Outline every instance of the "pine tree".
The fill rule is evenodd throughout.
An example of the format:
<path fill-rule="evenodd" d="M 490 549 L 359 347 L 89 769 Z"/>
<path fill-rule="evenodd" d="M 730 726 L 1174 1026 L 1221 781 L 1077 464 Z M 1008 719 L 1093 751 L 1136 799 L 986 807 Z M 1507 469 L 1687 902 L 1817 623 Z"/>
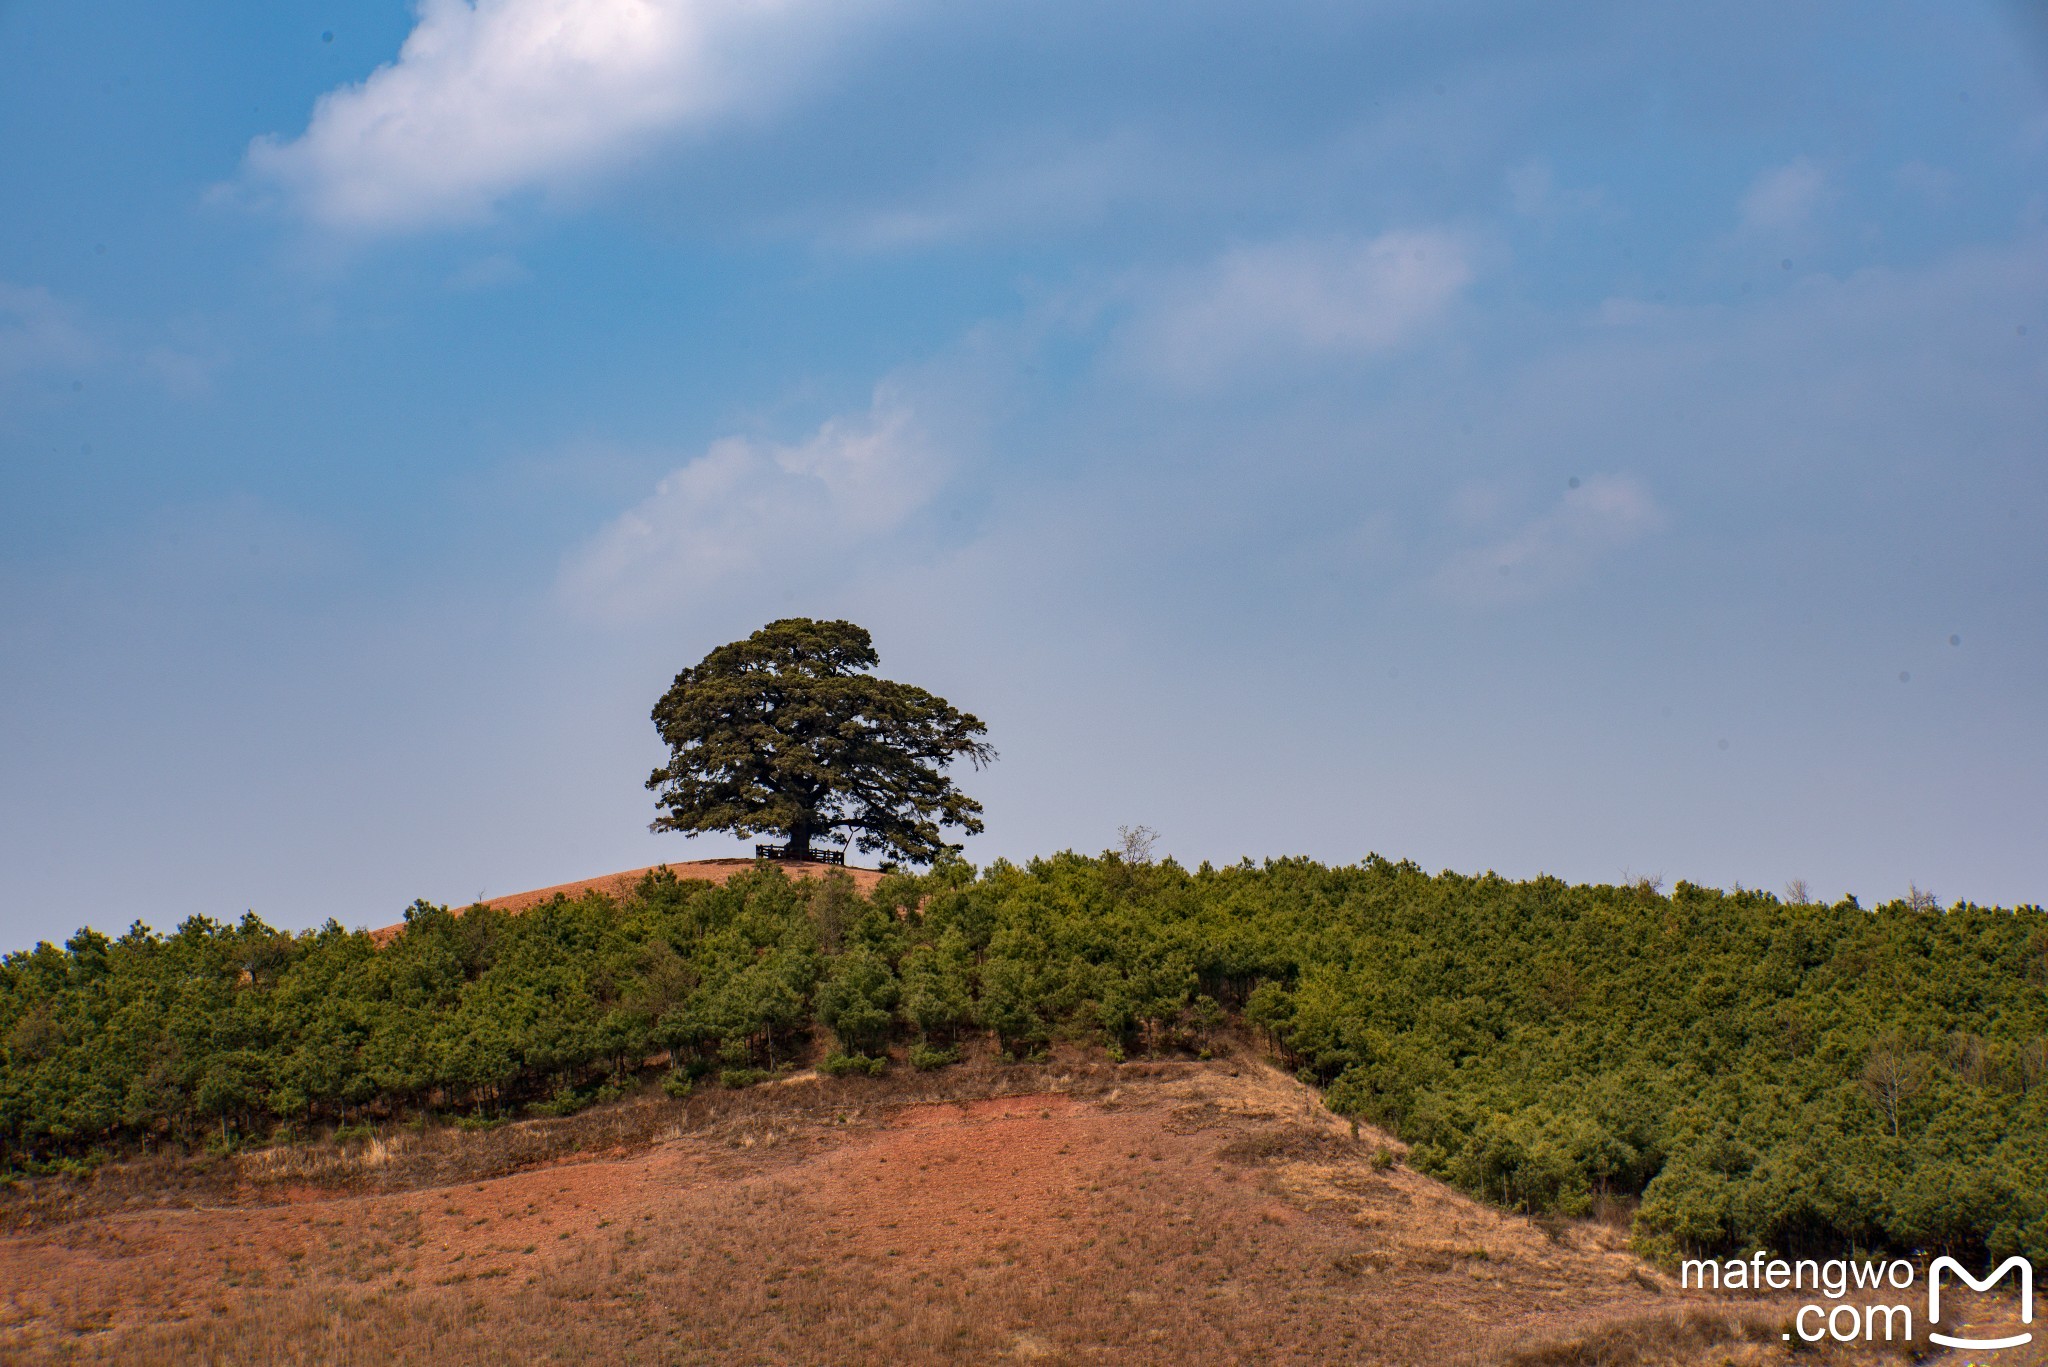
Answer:
<path fill-rule="evenodd" d="M 647 781 L 661 812 L 650 829 L 786 835 L 788 859 L 809 859 L 813 840 L 842 829 L 861 850 L 916 863 L 929 863 L 947 850 L 941 826 L 979 833 L 981 805 L 958 790 L 942 770 L 961 757 L 978 769 L 995 758 L 982 722 L 923 689 L 870 675 L 879 660 L 867 631 L 849 622 L 790 618 L 771 623 L 744 640 L 719 647 L 697 665 L 681 672 L 653 709 L 652 718 L 671 754 Z"/>

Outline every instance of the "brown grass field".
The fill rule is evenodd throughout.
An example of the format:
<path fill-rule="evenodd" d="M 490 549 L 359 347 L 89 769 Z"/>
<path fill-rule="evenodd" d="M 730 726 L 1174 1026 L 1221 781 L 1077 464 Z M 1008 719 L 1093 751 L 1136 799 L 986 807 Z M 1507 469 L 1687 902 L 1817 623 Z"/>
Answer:
<path fill-rule="evenodd" d="M 215 1159 L 163 1156 L 107 1166 L 89 1180 L 36 1179 L 0 1194 L 0 1361 L 13 1362 L 286 1364 L 711 1363 L 1362 1363 L 1586 1367 L 1603 1364 L 1904 1362 L 1902 1353 L 1789 1352 L 1787 1305 L 1688 1294 L 1628 1251 L 1620 1223 L 1533 1221 L 1484 1206 L 1403 1166 L 1395 1142 L 1330 1117 L 1299 1084 L 1244 1054 L 1211 1062 L 1009 1064 L 983 1057 L 937 1073 L 830 1079 L 807 1073 L 750 1089 L 671 1100 L 655 1090 L 575 1116 L 482 1130 L 395 1127 L 367 1141 L 320 1140 Z M 2008 1352 L 1997 1367 L 2042 1360 Z"/>

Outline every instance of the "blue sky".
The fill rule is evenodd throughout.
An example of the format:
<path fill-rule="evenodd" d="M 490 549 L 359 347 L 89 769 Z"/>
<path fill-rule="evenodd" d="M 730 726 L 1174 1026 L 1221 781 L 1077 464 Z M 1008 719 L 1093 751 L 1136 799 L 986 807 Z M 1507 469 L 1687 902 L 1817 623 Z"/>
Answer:
<path fill-rule="evenodd" d="M 976 861 L 1114 844 L 1119 824 L 1149 824 L 1184 862 L 1299 853 L 1604 881 L 1640 874 L 1886 900 L 1909 887 L 2008 905 L 2048 894 L 2048 549 L 2048 22 L 2023 5 L 1119 4 L 781 0 L 496 0 L 361 4 L 0 0 L 0 944 L 250 909 L 281 925 L 389 923 L 414 896 L 457 901 L 740 845 L 649 834 L 650 705 L 676 670 L 777 615 L 848 616 L 874 631 L 886 674 L 925 684 L 986 719 L 1002 760 L 965 784 L 989 809 Z"/>

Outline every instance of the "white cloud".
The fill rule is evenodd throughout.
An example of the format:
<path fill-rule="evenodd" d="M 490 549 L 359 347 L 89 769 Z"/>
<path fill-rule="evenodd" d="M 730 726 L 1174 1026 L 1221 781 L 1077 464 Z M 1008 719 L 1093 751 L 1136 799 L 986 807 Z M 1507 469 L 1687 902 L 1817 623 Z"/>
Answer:
<path fill-rule="evenodd" d="M 1592 476 L 1570 490 L 1552 507 L 1501 541 L 1456 555 L 1436 576 L 1435 587 L 1446 597 L 1471 605 L 1525 601 L 1544 596 L 1582 580 L 1600 560 L 1663 526 L 1666 519 L 1647 489 L 1638 481 L 1626 475 Z M 1462 519 L 1463 509 L 1453 506 L 1452 517 Z"/>
<path fill-rule="evenodd" d="M 1762 232 L 1791 232 L 1805 227 L 1830 195 L 1831 189 L 1826 172 L 1806 158 L 1800 158 L 1760 175 L 1745 193 L 1740 203 L 1741 224 L 1746 230 Z"/>
<path fill-rule="evenodd" d="M 836 12 L 808 0 L 421 0 L 419 19 L 396 59 L 359 83 L 328 92 L 316 102 L 307 131 L 289 143 L 263 137 L 250 146 L 247 169 L 251 179 L 283 188 L 309 217 L 329 227 L 365 231 L 396 230 L 479 219 L 509 193 L 572 183 L 663 133 L 703 127 L 753 108 L 779 91 Z"/>
<path fill-rule="evenodd" d="M 663 479 L 652 496 L 620 517 L 568 559 L 558 589 L 570 605 L 603 618 L 625 619 L 695 602 L 738 583 L 785 585 L 892 533 L 929 500 L 948 464 L 902 394 L 884 385 L 866 414 L 831 419 L 800 445 L 779 445 L 735 437 L 723 439 Z"/>
<path fill-rule="evenodd" d="M 1382 354 L 1401 346 L 1443 313 L 1474 275 L 1469 253 L 1460 239 L 1441 231 L 1391 231 L 1367 240 L 1289 241 L 1232 249 L 1197 271 L 1164 285 L 1131 325 L 1124 339 L 1125 355 L 1142 370 L 1172 383 L 1190 386 L 1212 382 L 1227 374 L 1328 357 Z"/>
<path fill-rule="evenodd" d="M 44 288 L 17 286 L 0 280 L 0 377 L 59 367 L 83 365 L 93 360 L 97 350 L 73 311 Z"/>

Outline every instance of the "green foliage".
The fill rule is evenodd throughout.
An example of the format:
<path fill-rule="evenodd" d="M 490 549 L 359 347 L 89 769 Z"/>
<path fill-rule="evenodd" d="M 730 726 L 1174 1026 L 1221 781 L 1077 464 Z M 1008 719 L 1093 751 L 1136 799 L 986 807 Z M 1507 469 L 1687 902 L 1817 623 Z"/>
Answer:
<path fill-rule="evenodd" d="M 933 943 L 913 945 L 901 958 L 901 1014 L 925 1038 L 952 1038 L 974 1021 L 972 981 L 973 957 L 958 927 L 950 927 Z"/>
<path fill-rule="evenodd" d="M 879 662 L 868 632 L 849 622 L 794 618 L 775 621 L 747 638 L 718 648 L 676 677 L 651 714 L 671 757 L 647 781 L 661 811 L 652 829 L 787 834 L 791 858 L 808 857 L 812 838 L 844 828 L 863 850 L 923 864 L 945 853 L 942 825 L 979 833 L 981 806 L 956 789 L 941 770 L 960 757 L 979 767 L 995 758 L 981 722 L 924 690 L 867 674 Z"/>
<path fill-rule="evenodd" d="M 837 1034 L 841 1042 L 856 1052 L 880 1048 L 894 1023 L 893 1010 L 900 996 L 899 984 L 884 955 L 862 944 L 835 957 L 817 997 L 816 1016 Z"/>
<path fill-rule="evenodd" d="M 526 1110 L 537 1115 L 555 1117 L 568 1116 L 595 1105 L 603 1104 L 617 1099 L 625 1093 L 623 1087 L 607 1082 L 591 1089 L 580 1090 L 566 1085 L 559 1087 L 551 1097 L 528 1104 Z"/>
<path fill-rule="evenodd" d="M 957 1063 L 960 1056 L 957 1047 L 942 1047 L 920 1042 L 911 1045 L 907 1053 L 908 1060 L 917 1071 L 931 1071 Z"/>
<path fill-rule="evenodd" d="M 628 899 L 560 899 L 517 916 L 416 905 L 387 948 L 333 925 L 298 935 L 195 917 L 164 936 L 138 925 L 116 940 L 91 931 L 0 960 L 0 1167 L 43 1173 L 127 1142 L 232 1148 L 278 1130 L 365 1126 L 441 1109 L 493 1123 L 524 1108 L 591 1104 L 666 1054 L 664 1089 L 682 1095 L 699 1078 L 750 1086 L 836 1038 L 829 1069 L 869 1068 L 902 1043 L 914 1068 L 941 1067 L 975 1031 L 1017 1058 L 1041 1057 L 1055 1039 L 1097 1045 L 1113 1056 L 1204 1050 L 1227 1027 L 1251 1031 L 1286 1068 L 1321 1086 L 1330 1109 L 1397 1133 L 1413 1166 L 1515 1209 L 1577 1213 L 1607 1198 L 1639 1198 L 1638 1237 L 1676 1249 L 1884 1247 L 2048 1258 L 2048 925 L 2040 908 L 1786 905 L 1766 895 L 1437 875 L 1378 859 L 1343 869 L 1292 860 L 1201 870 L 1068 855 L 978 872 L 954 858 L 860 898 L 845 881 L 795 883 L 769 868 L 718 885 L 652 876 Z"/>
<path fill-rule="evenodd" d="M 842 1076 L 850 1074 L 878 1076 L 884 1072 L 887 1062 L 886 1055 L 870 1056 L 858 1053 L 835 1052 L 827 1055 L 818 1065 L 818 1070 L 830 1076 Z"/>

